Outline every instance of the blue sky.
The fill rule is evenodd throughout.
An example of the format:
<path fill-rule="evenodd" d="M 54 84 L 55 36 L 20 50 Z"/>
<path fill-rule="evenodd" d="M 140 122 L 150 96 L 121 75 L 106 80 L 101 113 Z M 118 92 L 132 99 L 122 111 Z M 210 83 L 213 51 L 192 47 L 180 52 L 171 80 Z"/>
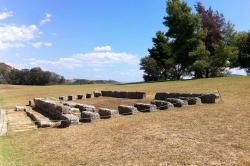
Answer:
<path fill-rule="evenodd" d="M 147 49 L 152 46 L 151 40 L 157 30 L 167 31 L 162 24 L 165 13 L 165 0 L 79 0 L 10 0 L 0 0 L 0 61 L 5 62 L 19 68 L 28 68 L 40 66 L 44 69 L 56 72 L 68 78 L 107 79 L 112 79 L 124 82 L 137 81 L 142 81 L 142 71 L 139 70 L 139 59 L 147 54 Z M 249 8 L 250 4 L 250 0 L 200 0 L 207 7 L 211 6 L 215 9 L 224 14 L 225 18 L 233 23 L 238 31 L 248 31 L 250 28 L 250 12 Z M 188 4 L 192 6 L 195 4 L 196 0 L 187 0 Z"/>

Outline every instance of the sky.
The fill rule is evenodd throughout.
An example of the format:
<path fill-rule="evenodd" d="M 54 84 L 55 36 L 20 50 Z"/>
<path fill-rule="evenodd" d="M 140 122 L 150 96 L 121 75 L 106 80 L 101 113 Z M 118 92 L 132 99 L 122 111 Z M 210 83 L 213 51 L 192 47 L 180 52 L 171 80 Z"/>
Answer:
<path fill-rule="evenodd" d="M 68 79 L 81 78 L 94 80 L 97 79 L 110 79 L 125 82 L 129 82 L 142 81 L 143 72 L 140 69 L 139 63 L 140 59 L 148 54 L 147 49 L 152 47 L 152 38 L 158 30 L 166 31 L 166 27 L 162 24 L 165 13 L 166 0 L 69 0 L 0 0 L 0 61 L 12 65 L 18 69 L 35 67 L 40 66 L 42 69 L 52 71 L 64 76 Z M 237 31 L 248 31 L 250 28 L 250 12 L 249 8 L 250 4 L 250 0 L 200 0 L 207 7 L 211 6 L 214 9 L 224 14 L 227 21 L 230 21 L 234 24 Z M 189 5 L 193 7 L 197 0 L 185 0 Z M 236 70 L 232 71 L 238 73 L 243 73 L 243 71 Z"/>

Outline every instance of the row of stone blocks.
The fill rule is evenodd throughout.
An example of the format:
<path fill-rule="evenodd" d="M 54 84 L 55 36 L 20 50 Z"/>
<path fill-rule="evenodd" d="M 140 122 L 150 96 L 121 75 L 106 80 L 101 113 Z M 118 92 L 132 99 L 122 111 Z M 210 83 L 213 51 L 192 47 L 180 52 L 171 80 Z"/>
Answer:
<path fill-rule="evenodd" d="M 117 91 L 104 91 L 98 92 L 100 91 L 94 91 L 93 93 L 81 94 L 75 96 L 69 95 L 71 96 L 61 96 L 60 95 L 59 100 L 64 101 L 83 100 L 82 99 L 98 97 L 102 96 L 107 97 L 121 98 L 136 99 L 144 99 L 146 97 L 146 93 L 144 92 L 135 92 Z"/>
<path fill-rule="evenodd" d="M 67 101 L 80 100 L 91 98 L 98 97 L 102 96 L 101 92 L 97 91 L 95 91 L 92 93 L 80 94 L 75 96 L 71 95 L 67 96 L 61 96 L 60 95 L 59 100 L 63 101 Z"/>
<path fill-rule="evenodd" d="M 48 118 L 38 112 L 35 111 L 31 109 L 28 108 L 24 110 L 26 112 L 27 116 L 29 116 L 35 123 L 39 128 L 55 127 L 59 127 L 61 124 L 59 123 L 50 121 Z"/>
<path fill-rule="evenodd" d="M 107 97 L 121 98 L 136 99 L 144 99 L 146 97 L 146 93 L 144 92 L 134 92 L 118 91 L 101 91 L 102 95 L 102 96 Z"/>
<path fill-rule="evenodd" d="M 161 93 L 157 93 L 154 100 L 150 104 L 138 103 L 133 106 L 120 105 L 117 110 L 113 110 L 105 108 L 100 108 L 97 113 L 95 106 L 75 103 L 71 102 L 64 102 L 58 103 L 60 102 L 44 99 L 36 98 L 33 102 L 34 108 L 39 111 L 51 118 L 61 120 L 61 126 L 66 127 L 72 124 L 78 123 L 78 121 L 85 122 L 90 122 L 95 119 L 104 119 L 111 118 L 111 116 L 119 114 L 122 115 L 130 115 L 137 111 L 144 112 L 148 112 L 153 111 L 157 109 L 162 110 L 168 109 L 174 107 L 181 107 L 187 105 L 191 105 L 203 103 L 213 103 L 212 97 L 216 99 L 216 95 L 212 94 L 208 94 L 202 95 L 194 94 L 184 95 L 179 93 L 177 94 Z M 77 109 L 80 113 L 80 118 L 70 113 L 73 108 Z M 202 98 L 202 96 L 206 96 L 206 99 Z M 169 98 L 174 97 L 176 98 Z M 32 102 L 29 103 L 32 104 Z"/>
<path fill-rule="evenodd" d="M 189 102 L 190 104 L 192 103 L 196 103 L 200 98 L 200 102 L 203 103 L 214 103 L 217 101 L 215 100 L 219 98 L 219 95 L 215 93 L 165 93 L 159 92 L 161 93 L 156 93 L 155 98 L 155 100 L 168 100 L 170 98 L 175 98 L 185 100 Z"/>
<path fill-rule="evenodd" d="M 70 102 L 66 102 L 62 104 L 73 108 L 77 108 L 81 112 L 80 117 L 80 121 L 83 122 L 90 122 L 97 119 L 106 119 L 110 118 L 115 115 L 131 115 L 135 112 L 149 112 L 157 110 L 165 110 L 171 108 L 175 106 L 180 107 L 185 105 L 185 102 L 179 99 L 172 99 L 174 100 L 170 102 L 166 101 L 152 100 L 151 104 L 139 103 L 134 104 L 134 106 L 120 105 L 117 110 L 115 110 L 104 108 L 100 108 L 96 113 L 96 110 L 95 106 Z M 181 103 L 177 104 L 171 104 L 176 102 L 177 101 Z"/>
<path fill-rule="evenodd" d="M 34 101 L 34 106 L 33 106 L 36 111 L 39 112 L 49 118 L 55 120 L 60 120 L 61 122 L 60 127 L 67 127 L 72 124 L 77 124 L 79 120 L 79 118 L 71 113 L 71 108 L 60 103 L 56 101 L 40 98 L 35 98 Z"/>

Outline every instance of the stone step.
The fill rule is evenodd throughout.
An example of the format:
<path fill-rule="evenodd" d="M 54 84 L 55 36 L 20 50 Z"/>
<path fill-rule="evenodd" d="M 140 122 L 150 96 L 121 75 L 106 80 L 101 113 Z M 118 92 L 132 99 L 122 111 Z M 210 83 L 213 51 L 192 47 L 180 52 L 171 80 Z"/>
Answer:
<path fill-rule="evenodd" d="M 37 128 L 33 121 L 28 117 L 24 111 L 16 112 L 12 110 L 8 110 L 7 112 L 8 126 L 8 130 L 11 132 L 22 132 L 37 129 Z"/>

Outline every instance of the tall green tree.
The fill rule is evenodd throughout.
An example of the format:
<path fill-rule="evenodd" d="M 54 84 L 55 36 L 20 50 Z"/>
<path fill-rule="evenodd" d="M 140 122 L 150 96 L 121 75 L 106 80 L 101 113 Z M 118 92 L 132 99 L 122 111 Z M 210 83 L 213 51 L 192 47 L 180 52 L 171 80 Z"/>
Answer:
<path fill-rule="evenodd" d="M 231 46 L 235 46 L 235 41 L 237 33 L 237 31 L 235 29 L 235 25 L 233 24 L 229 21 L 224 25 L 223 30 L 223 41 L 224 41 L 226 45 Z"/>
<path fill-rule="evenodd" d="M 140 69 L 144 71 L 143 77 L 146 82 L 153 81 L 163 80 L 162 79 L 162 67 L 159 65 L 158 65 L 157 61 L 153 58 L 149 57 L 151 56 L 147 56 L 143 58 L 142 57 L 140 64 Z"/>
<path fill-rule="evenodd" d="M 230 22 L 226 23 L 223 14 L 219 13 L 218 11 L 214 11 L 211 7 L 209 9 L 205 9 L 205 7 L 199 2 L 198 2 L 195 7 L 197 12 L 200 17 L 203 29 L 207 32 L 207 34 L 205 40 L 206 49 L 209 51 L 208 66 L 206 70 L 206 77 L 214 77 L 223 75 L 224 70 L 228 67 L 229 67 L 229 63 L 227 62 L 233 61 L 237 55 L 237 48 L 232 45 L 232 43 L 234 39 L 235 33 L 234 26 Z"/>
<path fill-rule="evenodd" d="M 180 79 L 182 74 L 189 68 L 190 68 L 191 64 L 194 62 L 192 58 L 190 58 L 189 53 L 197 49 L 197 48 L 202 41 L 202 37 L 204 36 L 204 32 L 201 28 L 200 20 L 199 16 L 191 12 L 191 7 L 188 6 L 186 2 L 179 0 L 168 0 L 167 3 L 167 9 L 166 7 L 167 16 L 164 17 L 164 25 L 168 27 L 168 32 L 167 30 L 166 36 L 171 39 L 172 55 L 173 57 L 175 62 L 178 67 L 179 73 L 176 79 Z"/>
<path fill-rule="evenodd" d="M 194 60 L 191 66 L 191 71 L 194 71 L 194 74 L 195 78 L 203 78 L 206 70 L 208 69 L 209 65 L 209 57 L 210 53 L 206 48 L 204 43 L 200 43 L 200 44 L 197 48 L 197 49 L 189 53 L 189 57 Z"/>
<path fill-rule="evenodd" d="M 250 31 L 248 32 L 241 32 L 237 33 L 236 37 L 235 38 L 235 44 L 238 48 L 239 49 L 237 61 L 234 63 L 234 67 L 239 67 L 245 69 L 246 69 L 247 72 L 250 73 Z"/>
<path fill-rule="evenodd" d="M 163 32 L 159 31 L 156 33 L 156 37 L 152 39 L 153 45 L 154 46 L 150 49 L 148 49 L 149 55 L 149 57 L 153 58 L 161 69 L 160 74 L 161 72 L 161 79 L 164 80 L 173 79 L 176 77 L 175 67 L 175 61 L 172 55 L 171 44 L 170 46 L 169 40 L 165 35 Z"/>
<path fill-rule="evenodd" d="M 152 40 L 153 44 L 153 48 L 148 49 L 149 55 L 141 60 L 141 70 L 144 70 L 144 80 L 149 81 L 164 80 L 168 80 L 173 78 L 175 74 L 174 70 L 173 69 L 175 66 L 174 60 L 172 58 L 171 49 L 168 38 L 167 38 L 163 32 L 159 31 L 155 34 L 157 35 Z"/>

